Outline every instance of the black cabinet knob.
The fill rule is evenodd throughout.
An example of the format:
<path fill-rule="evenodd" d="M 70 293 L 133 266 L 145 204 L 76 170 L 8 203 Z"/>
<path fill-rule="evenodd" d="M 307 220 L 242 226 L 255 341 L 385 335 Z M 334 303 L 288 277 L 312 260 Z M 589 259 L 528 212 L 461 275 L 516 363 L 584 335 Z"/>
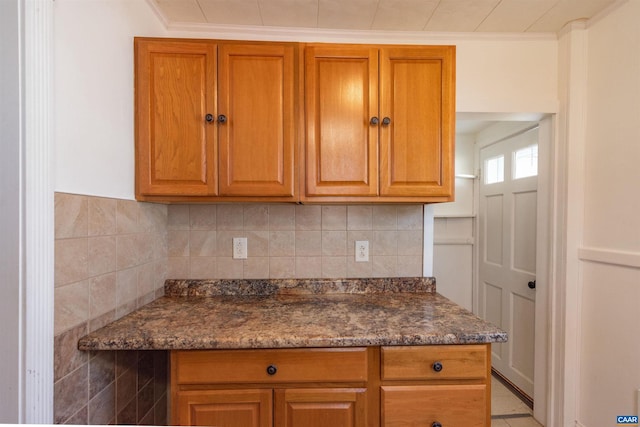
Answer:
<path fill-rule="evenodd" d="M 214 116 L 211 114 L 206 114 L 205 118 L 206 122 L 210 123 L 214 121 Z"/>
<path fill-rule="evenodd" d="M 533 281 L 529 281 L 528 283 L 528 287 L 531 289 L 535 289 L 536 287 L 536 282 L 534 279 Z"/>
<path fill-rule="evenodd" d="M 218 122 L 221 123 L 225 123 L 227 122 L 227 118 L 226 116 L 221 114 L 221 115 L 218 116 Z"/>
<path fill-rule="evenodd" d="M 382 125 L 385 126 L 390 124 L 391 123 L 391 119 L 388 117 L 384 117 L 382 121 Z"/>
<path fill-rule="evenodd" d="M 436 421 L 437 422 L 433 422 L 432 425 L 432 427 L 442 427 L 442 424 L 441 423 Z"/>
<path fill-rule="evenodd" d="M 274 365 L 269 365 L 266 370 L 267 374 L 273 376 L 271 375 L 275 375 L 277 371 L 277 367 Z"/>
<path fill-rule="evenodd" d="M 373 125 L 378 125 L 379 123 L 379 118 L 375 116 L 370 119 L 370 124 Z"/>
<path fill-rule="evenodd" d="M 435 372 L 439 372 L 442 371 L 443 367 L 442 363 L 438 361 L 437 361 L 433 363 L 432 368 Z"/>

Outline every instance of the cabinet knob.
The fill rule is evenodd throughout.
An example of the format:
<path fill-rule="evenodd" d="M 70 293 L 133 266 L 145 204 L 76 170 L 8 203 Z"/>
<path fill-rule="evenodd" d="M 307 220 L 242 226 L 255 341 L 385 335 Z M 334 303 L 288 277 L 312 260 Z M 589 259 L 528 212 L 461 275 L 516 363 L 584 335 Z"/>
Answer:
<path fill-rule="evenodd" d="M 226 116 L 221 114 L 221 115 L 218 116 L 218 122 L 221 123 L 226 123 L 227 119 L 227 117 Z"/>
<path fill-rule="evenodd" d="M 388 117 L 384 117 L 382 121 L 382 125 L 385 126 L 390 124 L 391 123 L 391 119 Z"/>
<path fill-rule="evenodd" d="M 439 372 L 442 371 L 443 367 L 442 363 L 438 361 L 437 361 L 433 363 L 432 368 L 435 372 Z"/>
<path fill-rule="evenodd" d="M 436 421 L 432 423 L 432 427 L 442 427 L 442 424 L 439 422 Z"/>
<path fill-rule="evenodd" d="M 206 114 L 205 118 L 206 122 L 211 123 L 214 121 L 214 116 L 211 114 Z"/>
<path fill-rule="evenodd" d="M 266 370 L 267 374 L 273 376 L 271 375 L 275 375 L 277 371 L 277 367 L 274 365 L 269 365 Z"/>
<path fill-rule="evenodd" d="M 378 125 L 379 123 L 379 118 L 375 116 L 370 119 L 370 124 L 373 125 Z"/>

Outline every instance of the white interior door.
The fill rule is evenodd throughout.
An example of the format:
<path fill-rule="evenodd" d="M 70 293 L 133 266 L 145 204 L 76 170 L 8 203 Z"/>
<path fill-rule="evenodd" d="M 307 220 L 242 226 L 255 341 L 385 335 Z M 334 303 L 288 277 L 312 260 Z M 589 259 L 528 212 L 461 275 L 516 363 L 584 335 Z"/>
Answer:
<path fill-rule="evenodd" d="M 535 310 L 536 290 L 531 288 L 536 283 L 536 236 L 538 196 L 537 192 L 538 132 L 537 128 L 480 149 L 481 177 L 479 187 L 479 315 L 506 330 L 510 340 L 506 343 L 492 345 L 492 366 L 500 373 L 529 396 L 534 397 L 534 376 Z"/>

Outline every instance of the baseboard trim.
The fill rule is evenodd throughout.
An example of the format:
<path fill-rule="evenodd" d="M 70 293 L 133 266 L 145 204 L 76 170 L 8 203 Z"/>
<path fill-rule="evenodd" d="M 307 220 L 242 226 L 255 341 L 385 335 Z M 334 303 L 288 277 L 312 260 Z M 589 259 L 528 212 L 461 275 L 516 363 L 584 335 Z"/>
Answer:
<path fill-rule="evenodd" d="M 493 368 L 491 370 L 493 376 L 512 392 L 521 400 L 531 409 L 533 410 L 534 404 L 533 398 L 526 394 L 525 392 L 510 381 L 504 376 Z"/>

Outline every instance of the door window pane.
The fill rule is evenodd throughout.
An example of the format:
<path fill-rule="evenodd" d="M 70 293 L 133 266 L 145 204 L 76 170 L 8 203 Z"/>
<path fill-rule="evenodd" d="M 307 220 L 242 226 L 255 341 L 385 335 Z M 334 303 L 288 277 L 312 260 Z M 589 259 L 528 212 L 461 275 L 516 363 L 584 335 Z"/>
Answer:
<path fill-rule="evenodd" d="M 491 158 L 485 160 L 485 184 L 491 184 L 505 181 L 504 180 L 504 157 L 503 155 Z"/>
<path fill-rule="evenodd" d="M 536 144 L 524 148 L 515 152 L 514 155 L 514 179 L 525 178 L 525 177 L 536 176 L 538 173 L 538 145 Z"/>

